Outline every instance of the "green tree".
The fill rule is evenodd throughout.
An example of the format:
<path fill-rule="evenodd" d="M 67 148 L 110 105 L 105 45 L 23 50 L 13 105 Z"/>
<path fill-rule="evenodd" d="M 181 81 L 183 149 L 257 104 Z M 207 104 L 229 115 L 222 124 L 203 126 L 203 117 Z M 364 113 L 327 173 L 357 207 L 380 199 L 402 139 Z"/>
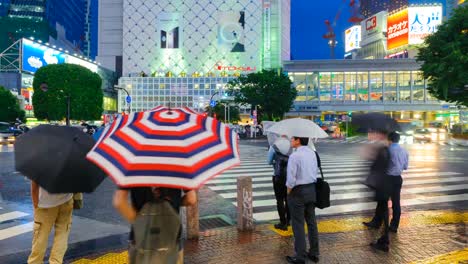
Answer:
<path fill-rule="evenodd" d="M 228 108 L 229 110 L 229 115 L 228 115 L 230 124 L 231 123 L 235 123 L 239 121 L 240 121 L 240 111 L 238 106 L 230 105 L 232 106 L 227 107 L 228 102 L 219 101 L 216 105 L 212 110 L 213 111 L 211 112 L 216 114 L 217 119 L 224 122 L 225 118 L 225 104 L 226 106 L 226 112 Z M 210 109 L 210 106 L 208 106 L 206 110 L 208 113 Z"/>
<path fill-rule="evenodd" d="M 38 119 L 58 120 L 62 120 L 66 117 L 67 107 L 67 97 L 70 96 L 70 119 L 79 120 L 96 120 L 101 118 L 103 107 L 103 93 L 101 87 L 102 81 L 99 75 L 80 65 L 68 64 L 53 64 L 39 68 L 34 77 L 33 84 L 34 93 L 33 98 L 33 103 L 35 115 Z M 43 90 L 47 87 L 46 91 Z"/>
<path fill-rule="evenodd" d="M 23 121 L 25 121 L 25 111 L 21 109 L 18 101 L 16 97 L 8 90 L 2 86 L 0 86 L 0 121 L 5 122 L 13 122 L 18 118 Z"/>
<path fill-rule="evenodd" d="M 448 20 L 438 27 L 438 31 L 429 36 L 425 40 L 425 44 L 419 51 L 417 60 L 423 63 L 421 68 L 424 78 L 429 79 L 429 92 L 438 99 L 468 106 L 468 15 L 468 4 L 455 9 L 453 15 Z"/>
<path fill-rule="evenodd" d="M 234 101 L 239 104 L 250 105 L 253 110 L 257 105 L 257 116 L 258 120 L 275 120 L 282 119 L 283 115 L 290 110 L 297 95 L 296 89 L 292 86 L 292 82 L 286 74 L 280 73 L 276 70 L 263 70 L 263 71 L 241 76 L 238 78 L 233 80 L 228 83 L 229 93 L 234 96 Z"/>

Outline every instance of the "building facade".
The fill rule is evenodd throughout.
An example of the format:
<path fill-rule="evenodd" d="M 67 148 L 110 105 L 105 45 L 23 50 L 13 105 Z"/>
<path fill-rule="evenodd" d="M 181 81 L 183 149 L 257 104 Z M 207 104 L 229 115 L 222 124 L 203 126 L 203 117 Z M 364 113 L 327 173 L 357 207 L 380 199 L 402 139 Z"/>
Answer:
<path fill-rule="evenodd" d="M 431 96 L 427 90 L 428 82 L 422 76 L 420 69 L 420 64 L 413 59 L 389 60 L 381 60 L 327 60 L 305 61 L 290 61 L 284 63 L 284 67 L 296 87 L 298 94 L 293 109 L 286 115 L 291 116 L 300 116 L 315 119 L 322 119 L 328 115 L 344 115 L 348 112 L 366 112 L 373 111 L 386 112 L 399 119 L 418 119 L 422 122 L 429 122 L 435 120 L 437 116 L 453 111 L 451 122 L 457 122 L 458 112 L 452 104 L 444 103 Z"/>
<path fill-rule="evenodd" d="M 84 0 L 69 0 L 65 1 L 59 0 L 45 0 L 41 1 L 33 0 L 0 0 L 0 50 L 4 50 L 16 41 L 24 37 L 28 38 L 30 37 L 72 50 L 77 53 L 81 53 L 83 48 L 85 24 L 85 10 L 86 8 Z"/>
<path fill-rule="evenodd" d="M 270 0 L 259 1 L 255 0 L 223 1 L 197 0 L 199 1 L 166 0 L 162 1 L 123 0 L 123 10 L 122 77 L 119 81 L 120 86 L 127 89 L 132 98 L 132 106 L 137 111 L 147 110 L 161 104 L 177 106 L 187 105 L 203 111 L 208 105 L 212 95 L 223 96 L 227 81 L 242 74 L 281 67 L 282 61 L 290 59 L 290 1 Z M 121 91 L 119 95 L 119 110 L 129 109 L 125 101 L 126 93 Z M 113 0 L 116 12 L 120 8 L 118 2 Z M 118 56 L 108 56 L 110 64 Z M 101 33 L 107 32 L 105 26 L 100 26 Z M 109 45 L 115 46 L 117 51 L 118 41 Z M 102 57 L 99 53 L 98 60 Z M 116 15 L 115 20 L 120 18 Z"/>
<path fill-rule="evenodd" d="M 98 0 L 98 24 L 97 55 L 96 60 L 104 67 L 115 71 L 120 76 L 122 76 L 122 58 L 123 54 L 122 50 L 123 46 L 123 0 Z"/>
<path fill-rule="evenodd" d="M 97 56 L 98 36 L 98 16 L 99 0 L 86 0 L 85 28 L 85 36 L 83 46 L 83 51 L 86 56 L 94 60 Z"/>

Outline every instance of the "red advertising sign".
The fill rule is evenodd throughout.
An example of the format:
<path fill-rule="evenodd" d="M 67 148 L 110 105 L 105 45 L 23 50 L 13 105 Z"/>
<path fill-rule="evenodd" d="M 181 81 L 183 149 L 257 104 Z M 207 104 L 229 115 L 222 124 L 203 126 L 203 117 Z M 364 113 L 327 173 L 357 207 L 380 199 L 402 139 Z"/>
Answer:
<path fill-rule="evenodd" d="M 408 8 L 388 16 L 387 21 L 387 51 L 408 44 L 409 31 L 408 18 Z"/>
<path fill-rule="evenodd" d="M 31 99 L 30 98 L 30 93 L 28 89 L 26 89 L 22 88 L 21 91 L 21 95 L 27 100 Z"/>
<path fill-rule="evenodd" d="M 372 17 L 366 20 L 366 30 L 369 31 L 370 31 L 376 28 L 377 26 L 377 17 L 375 16 Z"/>

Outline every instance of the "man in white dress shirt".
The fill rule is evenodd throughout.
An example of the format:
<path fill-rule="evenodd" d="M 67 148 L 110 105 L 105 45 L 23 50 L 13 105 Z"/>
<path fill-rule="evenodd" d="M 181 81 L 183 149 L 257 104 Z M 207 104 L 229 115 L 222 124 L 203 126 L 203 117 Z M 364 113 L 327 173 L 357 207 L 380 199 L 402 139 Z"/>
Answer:
<path fill-rule="evenodd" d="M 291 146 L 297 150 L 289 156 L 287 172 L 287 179 L 286 184 L 288 191 L 288 203 L 291 216 L 291 220 L 294 237 L 295 256 L 286 256 L 287 263 L 305 263 L 306 256 L 314 262 L 319 262 L 319 251 L 318 232 L 315 214 L 316 190 L 315 184 L 317 177 L 317 160 L 315 152 L 308 147 L 309 139 L 307 138 L 291 137 Z M 308 254 L 306 251 L 306 246 L 304 224 L 304 219 L 308 227 L 308 236 L 310 248 Z"/>

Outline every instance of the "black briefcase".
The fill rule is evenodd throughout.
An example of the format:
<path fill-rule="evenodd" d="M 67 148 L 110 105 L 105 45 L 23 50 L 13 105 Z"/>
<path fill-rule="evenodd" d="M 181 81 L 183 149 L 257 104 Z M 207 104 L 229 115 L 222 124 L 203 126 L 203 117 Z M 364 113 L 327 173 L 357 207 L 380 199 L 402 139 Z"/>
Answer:
<path fill-rule="evenodd" d="M 315 152 L 317 160 L 317 164 L 321 174 L 321 178 L 317 178 L 316 184 L 316 202 L 315 204 L 317 208 L 322 209 L 329 207 L 330 207 L 330 188 L 329 183 L 325 181 L 322 170 L 321 165 L 321 161 L 319 156 L 317 152 Z"/>

